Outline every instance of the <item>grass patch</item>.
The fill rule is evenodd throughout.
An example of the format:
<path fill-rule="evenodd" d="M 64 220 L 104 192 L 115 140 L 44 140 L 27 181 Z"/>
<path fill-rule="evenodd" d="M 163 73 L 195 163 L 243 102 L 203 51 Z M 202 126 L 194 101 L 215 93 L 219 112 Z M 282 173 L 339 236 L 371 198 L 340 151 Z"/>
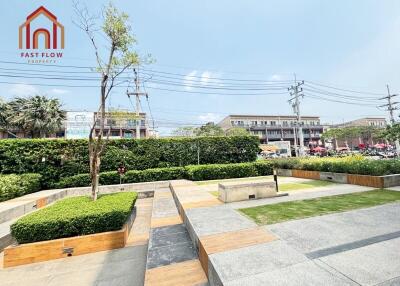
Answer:
<path fill-rule="evenodd" d="M 249 181 L 257 181 L 261 180 L 272 179 L 272 177 L 270 176 L 260 176 L 258 177 L 254 177 L 248 178 L 250 177 L 243 178 L 225 179 L 215 180 L 201 181 L 197 181 L 193 182 L 196 183 L 198 185 L 203 185 L 216 184 L 220 183 L 238 181 L 238 182 Z"/>
<path fill-rule="evenodd" d="M 323 181 L 316 180 L 312 181 L 297 183 L 284 183 L 279 185 L 279 191 L 285 192 L 286 191 L 290 191 L 302 189 L 308 189 L 312 188 L 328 186 L 329 185 L 333 185 L 333 183 L 328 181 Z"/>
<path fill-rule="evenodd" d="M 219 191 L 210 191 L 209 193 L 213 195 L 214 196 L 218 197 L 219 195 Z"/>
<path fill-rule="evenodd" d="M 20 243 L 26 243 L 91 234 L 109 231 L 113 231 L 121 229 L 131 213 L 137 198 L 137 193 L 133 192 L 121 192 L 121 193 L 102 195 L 95 202 L 86 196 L 74 197 L 61 200 L 50 206 L 23 217 L 11 225 L 11 234 Z"/>
<path fill-rule="evenodd" d="M 393 202 L 400 201 L 400 192 L 388 190 L 380 189 L 371 191 L 325 197 L 289 202 L 285 202 L 276 204 L 240 209 L 239 211 L 252 219 L 259 225 L 272 224 L 286 221 L 322 215 L 331 213 L 347 211 L 355 209 L 370 207 Z"/>

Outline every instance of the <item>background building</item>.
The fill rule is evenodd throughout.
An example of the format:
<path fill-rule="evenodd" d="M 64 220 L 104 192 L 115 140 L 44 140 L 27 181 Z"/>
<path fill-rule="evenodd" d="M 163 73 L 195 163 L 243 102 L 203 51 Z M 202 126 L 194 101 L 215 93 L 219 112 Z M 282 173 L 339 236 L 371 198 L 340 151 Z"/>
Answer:
<path fill-rule="evenodd" d="M 139 123 L 140 138 L 147 138 L 155 135 L 157 133 L 149 131 L 146 115 L 146 113 L 140 113 L 137 119 L 134 112 L 123 111 L 125 112 L 119 112 L 119 116 L 117 116 L 113 113 L 107 112 L 105 122 L 105 128 L 104 133 L 105 137 L 109 132 L 109 138 L 136 138 L 136 127 Z M 63 126 L 55 133 L 47 137 L 49 138 L 81 139 L 88 138 L 92 124 L 93 125 L 96 112 L 78 111 L 66 111 L 66 119 L 63 123 Z M 10 132 L 0 131 L 0 139 L 15 138 L 28 138 L 31 136 L 23 130 L 13 129 L 9 129 Z M 96 120 L 95 131 L 98 135 L 100 128 L 100 121 Z"/>
<path fill-rule="evenodd" d="M 217 124 L 222 127 L 225 131 L 231 128 L 240 127 L 244 128 L 250 132 L 250 133 L 259 137 L 261 143 L 267 143 L 273 141 L 289 141 L 294 145 L 296 129 L 296 116 L 290 116 L 292 115 L 284 116 L 260 115 L 229 115 Z M 320 122 L 320 118 L 317 116 L 302 116 L 300 123 L 303 129 L 304 144 L 307 146 L 310 142 L 317 143 L 320 141 L 320 137 L 324 129 Z"/>

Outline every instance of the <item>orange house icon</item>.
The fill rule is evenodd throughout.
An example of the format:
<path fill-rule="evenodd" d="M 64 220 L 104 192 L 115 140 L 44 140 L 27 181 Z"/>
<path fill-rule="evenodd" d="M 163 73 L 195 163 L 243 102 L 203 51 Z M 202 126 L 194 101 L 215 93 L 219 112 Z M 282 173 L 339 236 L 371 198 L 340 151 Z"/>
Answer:
<path fill-rule="evenodd" d="M 45 43 L 45 49 L 55 49 L 59 48 L 64 49 L 64 26 L 57 21 L 57 17 L 45 8 L 46 7 L 41 6 L 27 17 L 25 22 L 19 27 L 19 49 L 23 49 L 23 31 L 25 28 L 25 49 L 31 49 L 31 42 L 33 42 L 33 49 L 38 49 L 38 41 L 40 35 L 44 35 Z M 39 15 L 43 15 L 49 19 L 52 23 L 52 33 L 50 33 L 48 29 L 42 28 L 38 28 L 31 35 L 31 22 L 39 16 Z M 57 38 L 58 30 L 60 30 L 60 47 L 58 47 L 58 43 Z"/>

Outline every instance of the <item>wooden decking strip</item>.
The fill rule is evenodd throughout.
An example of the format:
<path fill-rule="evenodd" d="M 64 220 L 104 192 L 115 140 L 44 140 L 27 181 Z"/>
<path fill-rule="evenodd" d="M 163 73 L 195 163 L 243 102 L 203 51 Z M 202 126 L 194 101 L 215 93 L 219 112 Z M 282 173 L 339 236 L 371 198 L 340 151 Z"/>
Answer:
<path fill-rule="evenodd" d="M 254 245 L 259 244 L 270 242 L 278 239 L 276 236 L 259 227 L 255 228 L 231 232 L 222 233 L 218 234 L 200 237 L 199 242 L 199 258 L 202 265 L 204 271 L 208 272 L 208 256 L 214 253 L 223 252 L 236 249 Z"/>
<path fill-rule="evenodd" d="M 145 286 L 190 286 L 206 284 L 208 281 L 206 276 L 203 270 L 199 260 L 195 259 L 197 260 L 192 260 L 160 267 L 147 270 L 145 277 Z"/>
<path fill-rule="evenodd" d="M 168 217 L 156 218 L 152 218 L 151 223 L 151 228 L 173 225 L 178 224 L 182 224 L 182 220 L 180 216 L 178 215 L 176 216 Z"/>

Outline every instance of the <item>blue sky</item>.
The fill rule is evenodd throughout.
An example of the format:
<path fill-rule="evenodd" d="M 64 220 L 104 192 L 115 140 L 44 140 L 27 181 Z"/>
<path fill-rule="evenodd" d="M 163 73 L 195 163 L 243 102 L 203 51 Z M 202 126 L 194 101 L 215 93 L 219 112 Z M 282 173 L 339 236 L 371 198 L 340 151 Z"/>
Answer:
<path fill-rule="evenodd" d="M 275 1 L 237 0 L 233 1 L 221 0 L 184 1 L 180 0 L 154 0 L 136 1 L 113 1 L 114 5 L 129 14 L 133 29 L 138 41 L 137 49 L 140 54 L 151 53 L 157 62 L 145 68 L 174 74 L 174 80 L 186 86 L 170 86 L 152 82 L 145 83 L 150 96 L 149 101 L 154 118 L 158 120 L 162 134 L 167 134 L 173 124 L 197 124 L 210 120 L 218 120 L 227 114 L 292 114 L 288 101 L 290 95 L 282 89 L 276 94 L 269 91 L 254 92 L 242 91 L 243 95 L 232 95 L 230 91 L 222 90 L 197 89 L 191 85 L 193 78 L 200 85 L 226 86 L 234 81 L 216 80 L 220 78 L 225 79 L 280 81 L 292 80 L 295 71 L 298 78 L 339 88 L 385 94 L 387 82 L 394 92 L 400 92 L 399 72 L 400 60 L 400 0 L 339 0 L 335 1 L 311 0 L 285 0 Z M 0 61 L 27 62 L 19 57 L 18 42 L 18 27 L 32 11 L 43 5 L 56 15 L 66 31 L 64 58 L 56 63 L 63 66 L 94 66 L 96 61 L 87 36 L 72 23 L 74 15 L 71 1 L 37 1 L 17 0 L 1 2 L 1 33 L 3 37 L 0 53 Z M 60 98 L 68 110 L 95 110 L 98 105 L 98 88 L 49 87 L 30 85 L 44 82 L 43 80 L 4 77 L 8 72 L 2 69 L 0 80 L 19 84 L 0 84 L 0 96 L 5 98 L 40 93 Z M 364 97 L 380 97 L 374 95 L 327 89 L 331 92 L 360 97 L 359 104 L 352 98 L 353 105 L 322 100 L 307 95 L 307 88 L 301 107 L 302 113 L 308 115 L 320 115 L 323 122 L 340 122 L 364 116 L 385 116 L 385 111 L 378 110 L 370 100 L 366 107 Z M 125 87 L 114 90 L 109 107 L 132 108 L 125 94 Z M 45 66 L 30 66 L 0 63 L 0 68 L 51 70 L 57 69 Z M 47 80 L 46 83 L 57 85 L 93 85 L 98 83 L 91 81 L 71 81 Z M 98 13 L 108 1 L 88 1 L 84 1 L 92 13 Z M 165 91 L 153 88 L 174 89 L 182 92 Z M 148 110 L 147 103 L 142 101 L 143 109 Z M 56 70 L 76 70 L 65 67 Z M 291 85 L 288 81 L 278 85 Z M 334 95 L 330 94 L 329 98 L 335 100 Z M 205 93 L 187 93 L 198 91 Z"/>

